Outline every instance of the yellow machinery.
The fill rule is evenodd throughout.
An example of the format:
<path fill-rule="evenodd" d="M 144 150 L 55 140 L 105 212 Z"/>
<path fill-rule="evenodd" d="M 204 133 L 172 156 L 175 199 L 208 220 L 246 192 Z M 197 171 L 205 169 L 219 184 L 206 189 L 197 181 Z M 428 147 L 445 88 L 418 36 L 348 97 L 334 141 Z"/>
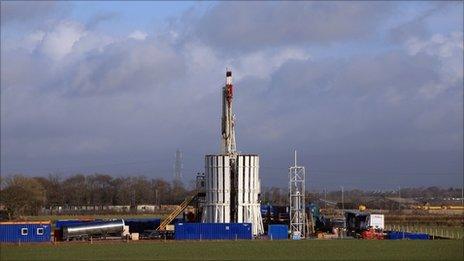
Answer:
<path fill-rule="evenodd" d="M 164 231 L 166 230 L 166 226 L 170 224 L 180 213 L 182 213 L 192 200 L 194 200 L 197 196 L 197 194 L 195 194 L 195 195 L 187 197 L 180 205 L 176 207 L 176 209 L 167 216 L 160 224 L 156 231 Z"/>

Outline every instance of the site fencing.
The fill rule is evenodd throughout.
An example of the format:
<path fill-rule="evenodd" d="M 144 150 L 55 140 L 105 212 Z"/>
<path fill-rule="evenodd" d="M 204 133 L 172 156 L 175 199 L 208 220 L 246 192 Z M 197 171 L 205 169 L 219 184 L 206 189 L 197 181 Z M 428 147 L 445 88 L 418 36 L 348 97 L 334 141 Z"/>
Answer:
<path fill-rule="evenodd" d="M 436 227 L 432 226 L 410 225 L 401 225 L 395 224 L 389 225 L 385 225 L 385 230 L 390 231 L 399 231 L 415 233 L 425 233 L 430 235 L 431 239 L 443 239 L 443 238 L 460 240 L 464 239 L 464 227 Z"/>

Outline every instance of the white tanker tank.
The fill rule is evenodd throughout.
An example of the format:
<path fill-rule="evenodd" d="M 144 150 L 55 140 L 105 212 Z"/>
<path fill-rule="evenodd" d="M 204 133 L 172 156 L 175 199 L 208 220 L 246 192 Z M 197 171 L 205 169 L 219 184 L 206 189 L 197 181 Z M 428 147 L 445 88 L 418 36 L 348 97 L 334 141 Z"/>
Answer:
<path fill-rule="evenodd" d="M 63 240 L 77 239 L 81 239 L 93 237 L 119 236 L 123 233 L 124 229 L 124 224 L 125 226 L 124 220 L 119 220 L 98 222 L 93 222 L 89 224 L 74 226 L 63 227 Z"/>

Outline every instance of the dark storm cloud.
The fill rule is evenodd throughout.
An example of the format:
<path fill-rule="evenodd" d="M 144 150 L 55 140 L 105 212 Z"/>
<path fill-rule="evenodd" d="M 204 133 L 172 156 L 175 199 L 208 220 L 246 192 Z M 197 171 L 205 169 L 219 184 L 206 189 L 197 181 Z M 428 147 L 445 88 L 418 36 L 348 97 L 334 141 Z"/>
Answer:
<path fill-rule="evenodd" d="M 110 21 L 116 19 L 120 17 L 120 15 L 119 13 L 111 12 L 101 12 L 96 14 L 86 23 L 86 27 L 89 29 L 93 29 L 99 25 L 99 24 Z"/>
<path fill-rule="evenodd" d="M 52 16 L 56 16 L 56 11 L 62 12 L 66 12 L 69 8 L 68 4 L 66 3 L 54 1 L 1 1 L 1 25 L 13 25 L 24 24 L 41 21 L 42 22 L 44 18 L 48 18 Z"/>
<path fill-rule="evenodd" d="M 206 43 L 224 50 L 231 49 L 235 50 L 240 49 L 258 49 L 269 46 L 296 44 L 325 44 L 340 41 L 358 40 L 372 34 L 379 24 L 387 18 L 392 10 L 392 5 L 388 2 L 356 2 L 317 2 L 222 2 L 212 7 L 200 18 L 194 24 L 192 35 L 199 38 Z"/>
<path fill-rule="evenodd" d="M 412 37 L 424 38 L 428 36 L 430 32 L 426 25 L 427 19 L 435 15 L 442 15 L 448 13 L 445 11 L 452 9 L 461 8 L 458 3 L 450 2 L 442 1 L 444 2 L 432 2 L 432 4 L 426 11 L 421 13 L 417 16 L 406 22 L 395 27 L 390 30 L 389 37 L 393 42 L 402 42 L 406 41 Z M 458 18 L 455 22 L 459 22 Z"/>

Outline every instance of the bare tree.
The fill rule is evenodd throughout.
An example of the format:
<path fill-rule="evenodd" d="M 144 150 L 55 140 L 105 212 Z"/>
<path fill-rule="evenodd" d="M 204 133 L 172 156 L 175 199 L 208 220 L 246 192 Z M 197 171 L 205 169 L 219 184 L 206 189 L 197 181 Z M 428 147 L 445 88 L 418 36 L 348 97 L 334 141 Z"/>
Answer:
<path fill-rule="evenodd" d="M 5 179 L 5 187 L 1 191 L 1 200 L 3 205 L 4 203 L 10 219 L 24 215 L 37 215 L 39 210 L 40 210 L 45 202 L 45 191 L 40 182 L 33 178 L 25 177 L 21 175 L 15 175 Z"/>

